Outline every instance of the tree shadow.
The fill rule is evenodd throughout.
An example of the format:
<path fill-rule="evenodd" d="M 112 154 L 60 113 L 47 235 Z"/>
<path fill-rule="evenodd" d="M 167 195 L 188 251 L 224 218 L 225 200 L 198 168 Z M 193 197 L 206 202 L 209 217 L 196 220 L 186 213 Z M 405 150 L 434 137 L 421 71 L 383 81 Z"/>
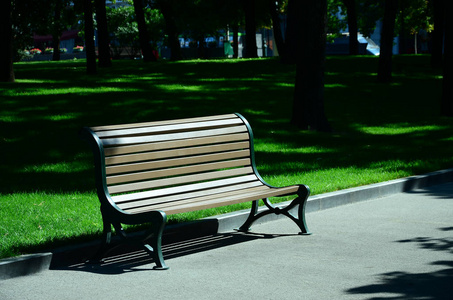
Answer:
<path fill-rule="evenodd" d="M 404 192 L 414 194 L 426 194 L 435 197 L 439 199 L 448 199 L 453 200 L 453 185 L 451 184 L 453 181 L 453 174 L 447 174 L 450 176 L 446 176 L 443 172 L 440 171 L 436 172 L 432 172 L 432 176 L 421 178 L 417 180 L 409 180 L 405 182 L 403 189 Z M 448 227 L 441 230 L 447 231 Z"/>
<path fill-rule="evenodd" d="M 430 265 L 444 267 L 438 271 L 430 272 L 413 273 L 397 271 L 380 274 L 380 283 L 367 285 L 350 289 L 346 291 L 349 294 L 357 294 L 365 296 L 375 294 L 388 294 L 388 296 L 377 295 L 366 298 L 375 300 L 380 299 L 453 299 L 453 261 L 433 261 Z M 420 248 L 424 250 L 439 251 L 444 251 L 449 253 L 453 253 L 453 238 L 440 238 L 418 237 L 417 238 L 395 241 L 401 243 L 415 243 Z M 438 228 L 442 231 L 453 231 L 453 227 Z"/>

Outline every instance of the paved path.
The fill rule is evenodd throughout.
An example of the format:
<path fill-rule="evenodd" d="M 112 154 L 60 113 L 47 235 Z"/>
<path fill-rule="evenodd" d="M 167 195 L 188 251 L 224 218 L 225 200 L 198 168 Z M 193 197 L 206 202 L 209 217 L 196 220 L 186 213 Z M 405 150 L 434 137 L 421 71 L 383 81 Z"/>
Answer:
<path fill-rule="evenodd" d="M 0 281 L 0 299 L 171 299 L 453 299 L 453 182 L 373 200 L 346 205 L 307 214 L 307 223 L 314 234 L 310 236 L 296 236 L 297 228 L 288 220 L 282 219 L 254 226 L 252 235 L 228 233 L 191 240 L 165 246 L 164 255 L 170 271 L 152 271 L 153 264 L 139 252 L 136 257 L 123 258 L 101 267 L 87 267 L 83 265 L 61 265 L 37 274 Z"/>

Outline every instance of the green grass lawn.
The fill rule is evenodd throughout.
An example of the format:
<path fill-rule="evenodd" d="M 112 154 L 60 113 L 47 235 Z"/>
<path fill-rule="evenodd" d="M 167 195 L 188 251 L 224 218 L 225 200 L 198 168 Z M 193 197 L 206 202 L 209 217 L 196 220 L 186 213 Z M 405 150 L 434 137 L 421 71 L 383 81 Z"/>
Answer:
<path fill-rule="evenodd" d="M 325 101 L 326 113 L 335 132 L 327 134 L 299 130 L 289 125 L 294 85 L 295 67 L 281 64 L 276 59 L 161 62 L 145 64 L 141 61 L 114 61 L 111 69 L 99 69 L 98 76 L 86 76 L 85 61 L 40 62 L 16 63 L 15 67 L 17 82 L 13 84 L 0 83 L 0 216 L 1 258 L 37 251 L 70 243 L 99 237 L 102 223 L 95 191 L 91 152 L 88 146 L 77 137 L 80 127 L 189 117 L 236 112 L 243 114 L 251 123 L 255 135 L 257 166 L 264 179 L 277 186 L 301 183 L 309 185 L 313 195 L 453 167 L 453 120 L 439 116 L 442 78 L 440 70 L 431 70 L 428 56 L 397 56 L 394 60 L 394 81 L 390 84 L 376 83 L 377 57 L 338 57 L 327 58 Z M 196 213 L 172 216 L 171 222 L 177 222 L 244 208 L 246 204 Z"/>

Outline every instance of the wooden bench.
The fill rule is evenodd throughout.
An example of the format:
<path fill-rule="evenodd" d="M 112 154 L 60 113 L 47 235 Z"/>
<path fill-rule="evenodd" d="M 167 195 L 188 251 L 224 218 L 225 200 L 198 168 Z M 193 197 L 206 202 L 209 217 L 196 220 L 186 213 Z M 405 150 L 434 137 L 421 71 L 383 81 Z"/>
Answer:
<path fill-rule="evenodd" d="M 246 119 L 239 114 L 227 114 L 223 115 L 154 122 L 83 128 L 80 132 L 81 137 L 89 141 L 94 154 L 97 194 L 101 204 L 100 208 L 103 220 L 103 239 L 100 249 L 91 261 L 99 262 L 108 250 L 112 248 L 111 237 L 112 225 L 118 235 L 128 241 L 126 234 L 122 229 L 121 224 L 134 224 L 151 223 L 151 229 L 139 240 L 156 263 L 156 269 L 167 269 L 163 257 L 161 247 L 161 239 L 167 215 L 199 210 L 243 202 L 252 201 L 252 208 L 249 216 L 245 222 L 238 230 L 247 232 L 252 223 L 262 216 L 273 213 L 286 215 L 298 225 L 302 234 L 309 234 L 305 220 L 305 204 L 310 191 L 306 185 L 296 185 L 284 187 L 273 187 L 264 182 L 256 170 L 254 156 L 252 131 Z M 298 195 L 286 208 L 275 207 L 269 202 L 268 197 Z M 258 212 L 258 203 L 261 198 L 268 209 Z M 298 205 L 298 213 L 297 218 L 288 211 Z M 150 243 L 143 242 L 149 239 Z"/>

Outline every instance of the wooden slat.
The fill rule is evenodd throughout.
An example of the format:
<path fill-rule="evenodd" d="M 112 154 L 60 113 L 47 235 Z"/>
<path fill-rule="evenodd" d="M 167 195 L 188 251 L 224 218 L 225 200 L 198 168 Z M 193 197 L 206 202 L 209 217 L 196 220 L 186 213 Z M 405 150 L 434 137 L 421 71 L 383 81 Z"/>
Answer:
<path fill-rule="evenodd" d="M 132 154 L 117 156 L 113 156 L 105 158 L 105 162 L 106 166 L 134 162 L 144 161 L 155 160 L 163 158 L 180 157 L 210 153 L 224 152 L 242 149 L 250 147 L 248 142 L 235 142 L 237 143 L 232 143 L 216 145 L 202 146 L 186 148 L 179 149 L 173 150 L 167 150 L 151 152 L 147 152 L 138 154 Z"/>
<path fill-rule="evenodd" d="M 188 184 L 189 183 L 204 181 L 237 176 L 249 174 L 253 173 L 253 169 L 250 167 L 235 169 L 219 171 L 203 173 L 194 175 L 189 175 L 156 180 L 139 182 L 137 183 L 124 184 L 113 186 L 109 186 L 108 189 L 111 194 L 120 193 L 150 189 L 157 188 L 174 185 Z"/>
<path fill-rule="evenodd" d="M 208 189 L 200 190 L 189 192 L 158 197 L 135 200 L 136 201 L 127 201 L 116 203 L 122 209 L 129 209 L 138 207 L 149 206 L 152 210 L 152 205 L 156 205 L 164 203 L 168 203 L 188 199 L 211 195 L 216 195 L 217 197 L 223 193 L 234 192 L 239 192 L 244 190 L 253 188 L 260 189 L 269 189 L 269 187 L 264 185 L 258 181 L 254 181 L 246 183 L 231 185 Z"/>
<path fill-rule="evenodd" d="M 148 122 L 126 124 L 112 125 L 97 126 L 91 127 L 91 130 L 95 131 L 101 131 L 121 129 L 132 128 L 151 126 L 158 126 L 163 125 L 183 123 L 187 122 L 191 122 L 215 120 L 233 118 L 238 118 L 238 116 L 234 114 L 226 114 L 224 115 L 210 116 L 180 119 L 168 120 Z"/>
<path fill-rule="evenodd" d="M 117 137 L 128 136 L 140 135 L 161 134 L 167 134 L 173 132 L 183 132 L 199 130 L 204 130 L 210 128 L 227 127 L 229 126 L 243 124 L 242 120 L 238 118 L 230 119 L 198 122 L 183 123 L 179 123 L 170 125 L 152 126 L 133 128 L 114 130 L 106 131 L 102 131 L 97 133 L 98 137 L 103 138 Z"/>
<path fill-rule="evenodd" d="M 250 159 L 241 159 L 239 160 L 234 160 L 203 164 L 199 165 L 195 165 L 155 170 L 146 172 L 130 173 L 122 175 L 108 176 L 106 180 L 108 185 L 122 183 L 137 181 L 147 180 L 155 178 L 160 178 L 164 177 L 180 175 L 203 172 L 235 167 L 246 166 L 250 166 Z"/>
<path fill-rule="evenodd" d="M 196 191 L 210 188 L 219 187 L 250 182 L 255 181 L 259 181 L 256 175 L 246 175 L 238 177 L 231 178 L 221 179 L 214 181 L 205 182 L 197 183 L 181 186 L 164 188 L 155 190 L 140 192 L 129 194 L 120 195 L 112 196 L 112 200 L 116 203 L 120 203 L 126 201 L 130 201 L 149 198 L 183 193 L 192 191 Z"/>
<path fill-rule="evenodd" d="M 128 164 L 113 166 L 108 166 L 106 169 L 106 174 L 109 175 L 131 172 L 141 171 L 161 168 L 165 168 L 179 166 L 211 162 L 226 160 L 236 159 L 241 158 L 250 158 L 250 152 L 247 150 L 241 150 L 235 151 L 222 153 L 210 154 L 169 159 L 138 163 Z"/>
<path fill-rule="evenodd" d="M 245 126 L 233 126 L 235 127 L 230 127 L 215 129 L 188 132 L 165 134 L 159 134 L 146 136 L 136 137 L 111 138 L 103 139 L 102 140 L 103 145 L 110 146 L 117 145 L 140 144 L 153 142 L 172 141 L 176 140 L 204 137 L 244 132 L 248 132 Z"/>
<path fill-rule="evenodd" d="M 249 138 L 248 133 L 239 133 L 237 134 L 224 135 L 190 139 L 161 142 L 136 145 L 114 147 L 108 148 L 104 148 L 104 153 L 106 157 L 116 155 L 149 151 L 187 147 L 202 145 L 216 144 L 235 141 L 248 140 Z"/>
<path fill-rule="evenodd" d="M 270 189 L 266 191 L 259 190 L 240 193 L 223 197 L 221 195 L 217 195 L 217 197 L 203 197 L 180 201 L 182 203 L 174 204 L 176 203 L 168 204 L 156 205 L 151 208 L 154 210 L 162 210 L 168 215 L 216 207 L 229 205 L 263 199 L 263 198 L 276 197 L 294 194 L 298 190 L 298 186 L 289 186 L 289 187 Z M 133 209 L 128 209 L 127 212 L 132 213 L 137 213 L 150 210 L 147 206 Z"/>

